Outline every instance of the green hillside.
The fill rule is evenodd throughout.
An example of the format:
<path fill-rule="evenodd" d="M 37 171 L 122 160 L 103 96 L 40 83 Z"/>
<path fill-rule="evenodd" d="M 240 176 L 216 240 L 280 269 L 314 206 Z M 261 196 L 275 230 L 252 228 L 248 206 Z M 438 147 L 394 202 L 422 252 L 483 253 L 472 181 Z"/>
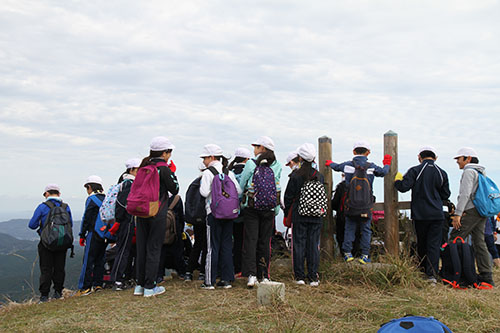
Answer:
<path fill-rule="evenodd" d="M 21 301 L 33 297 L 33 292 L 38 293 L 39 268 L 37 247 L 38 241 L 33 241 L 19 240 L 8 235 L 0 234 L 0 304 L 8 300 Z M 75 289 L 80 272 L 83 252 L 80 248 L 75 248 L 75 257 L 71 259 L 68 252 L 66 263 L 66 282 L 64 286 Z"/>
<path fill-rule="evenodd" d="M 184 282 L 176 279 L 165 282 L 166 293 L 155 298 L 148 299 L 131 295 L 132 291 L 115 292 L 108 290 L 82 297 L 74 297 L 42 304 L 9 305 L 0 311 L 0 331 L 16 332 L 110 332 L 170 332 L 174 331 L 197 332 L 376 332 L 382 323 L 407 314 L 433 316 L 447 324 L 454 332 L 467 332 L 482 333 L 500 331 L 500 323 L 498 319 L 500 290 L 453 290 L 442 285 L 432 286 L 422 281 L 412 267 L 405 262 L 370 270 L 356 265 L 337 264 L 322 266 L 323 276 L 319 287 L 297 286 L 292 282 L 289 265 L 283 268 L 272 266 L 273 278 L 286 283 L 286 300 L 266 307 L 257 305 L 256 291 L 245 289 L 245 280 L 237 280 L 233 289 L 208 291 L 199 289 L 199 282 Z"/>

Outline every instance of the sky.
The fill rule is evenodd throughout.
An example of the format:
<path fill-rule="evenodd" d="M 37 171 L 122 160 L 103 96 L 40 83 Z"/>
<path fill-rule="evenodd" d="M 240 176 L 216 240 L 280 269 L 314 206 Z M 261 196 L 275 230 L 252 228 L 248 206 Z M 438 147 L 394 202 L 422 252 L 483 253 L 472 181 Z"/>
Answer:
<path fill-rule="evenodd" d="M 323 134 L 333 139 L 333 161 L 343 161 L 352 158 L 352 146 L 355 141 L 366 140 L 372 144 L 371 161 L 381 164 L 383 156 L 383 135 L 390 129 L 398 134 L 400 172 L 418 163 L 416 157 L 419 147 L 432 144 L 438 152 L 438 164 L 449 173 L 453 202 L 456 198 L 461 173 L 452 157 L 461 146 L 475 147 L 488 174 L 500 183 L 500 163 L 498 133 L 500 114 L 499 1 L 488 0 L 426 1 L 295 1 L 291 0 L 241 1 L 94 1 L 2 0 L 0 6 L 0 163 L 3 176 L 0 187 L 0 221 L 15 218 L 30 218 L 37 204 L 43 201 L 42 192 L 47 182 L 60 184 L 63 198 L 72 208 L 76 220 L 81 218 L 86 197 L 83 185 L 87 176 L 95 174 L 102 177 L 106 188 L 117 181 L 128 158 L 147 156 L 151 139 L 159 134 L 168 137 L 176 147 L 172 155 L 183 194 L 198 172 L 199 154 L 203 145 L 214 142 L 231 154 L 238 147 L 248 147 L 260 135 L 269 135 L 275 142 L 277 157 L 283 164 L 287 154 L 305 141 L 316 144 Z M 383 196 L 383 180 L 378 180 L 373 187 L 379 202 Z M 283 168 L 282 185 L 286 186 L 288 169 Z M 399 199 L 408 200 L 410 195 L 404 194 Z"/>

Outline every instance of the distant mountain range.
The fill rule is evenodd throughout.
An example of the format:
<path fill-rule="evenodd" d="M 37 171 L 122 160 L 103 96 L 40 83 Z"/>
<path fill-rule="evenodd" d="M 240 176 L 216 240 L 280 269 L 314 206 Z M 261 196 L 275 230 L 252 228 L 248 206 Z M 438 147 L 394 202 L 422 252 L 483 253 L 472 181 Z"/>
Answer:
<path fill-rule="evenodd" d="M 33 230 L 28 227 L 29 219 L 13 219 L 4 222 L 0 222 L 0 233 L 6 234 L 14 237 L 21 240 L 31 240 L 35 241 L 39 240 L 39 235 Z M 81 221 L 74 221 L 73 229 L 73 233 L 76 241 L 77 237 L 80 230 Z"/>

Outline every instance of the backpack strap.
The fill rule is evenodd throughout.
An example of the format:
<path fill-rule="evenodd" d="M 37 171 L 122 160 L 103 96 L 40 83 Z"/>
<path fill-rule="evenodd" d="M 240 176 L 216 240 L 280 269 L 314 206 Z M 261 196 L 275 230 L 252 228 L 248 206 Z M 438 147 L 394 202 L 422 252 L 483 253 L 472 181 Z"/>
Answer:
<path fill-rule="evenodd" d="M 215 167 L 211 166 L 207 168 L 207 169 L 211 171 L 214 176 L 218 175 L 219 173 Z"/>
<path fill-rule="evenodd" d="M 99 198 L 98 199 L 96 195 L 92 195 L 91 197 L 90 195 L 90 199 L 99 207 L 101 207 L 102 203 L 102 202 Z"/>
<path fill-rule="evenodd" d="M 52 202 L 49 200 L 48 200 L 43 203 L 49 207 L 49 209 L 51 209 L 55 207 L 57 206 Z"/>
<path fill-rule="evenodd" d="M 179 195 L 175 195 L 173 200 L 168 209 L 171 210 L 176 206 L 180 199 L 180 196 Z"/>

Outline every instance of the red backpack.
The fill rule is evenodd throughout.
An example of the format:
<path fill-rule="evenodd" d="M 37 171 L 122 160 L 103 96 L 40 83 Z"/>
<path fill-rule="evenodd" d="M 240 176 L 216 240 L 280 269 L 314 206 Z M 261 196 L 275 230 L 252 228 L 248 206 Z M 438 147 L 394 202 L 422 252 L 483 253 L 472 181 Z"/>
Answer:
<path fill-rule="evenodd" d="M 127 199 L 127 211 L 130 215 L 146 218 L 153 217 L 157 215 L 160 209 L 161 202 L 160 201 L 160 186 L 159 171 L 158 167 L 163 166 L 167 166 L 167 162 L 158 162 L 157 164 L 153 164 L 142 167 L 139 169 L 136 176 Z"/>

